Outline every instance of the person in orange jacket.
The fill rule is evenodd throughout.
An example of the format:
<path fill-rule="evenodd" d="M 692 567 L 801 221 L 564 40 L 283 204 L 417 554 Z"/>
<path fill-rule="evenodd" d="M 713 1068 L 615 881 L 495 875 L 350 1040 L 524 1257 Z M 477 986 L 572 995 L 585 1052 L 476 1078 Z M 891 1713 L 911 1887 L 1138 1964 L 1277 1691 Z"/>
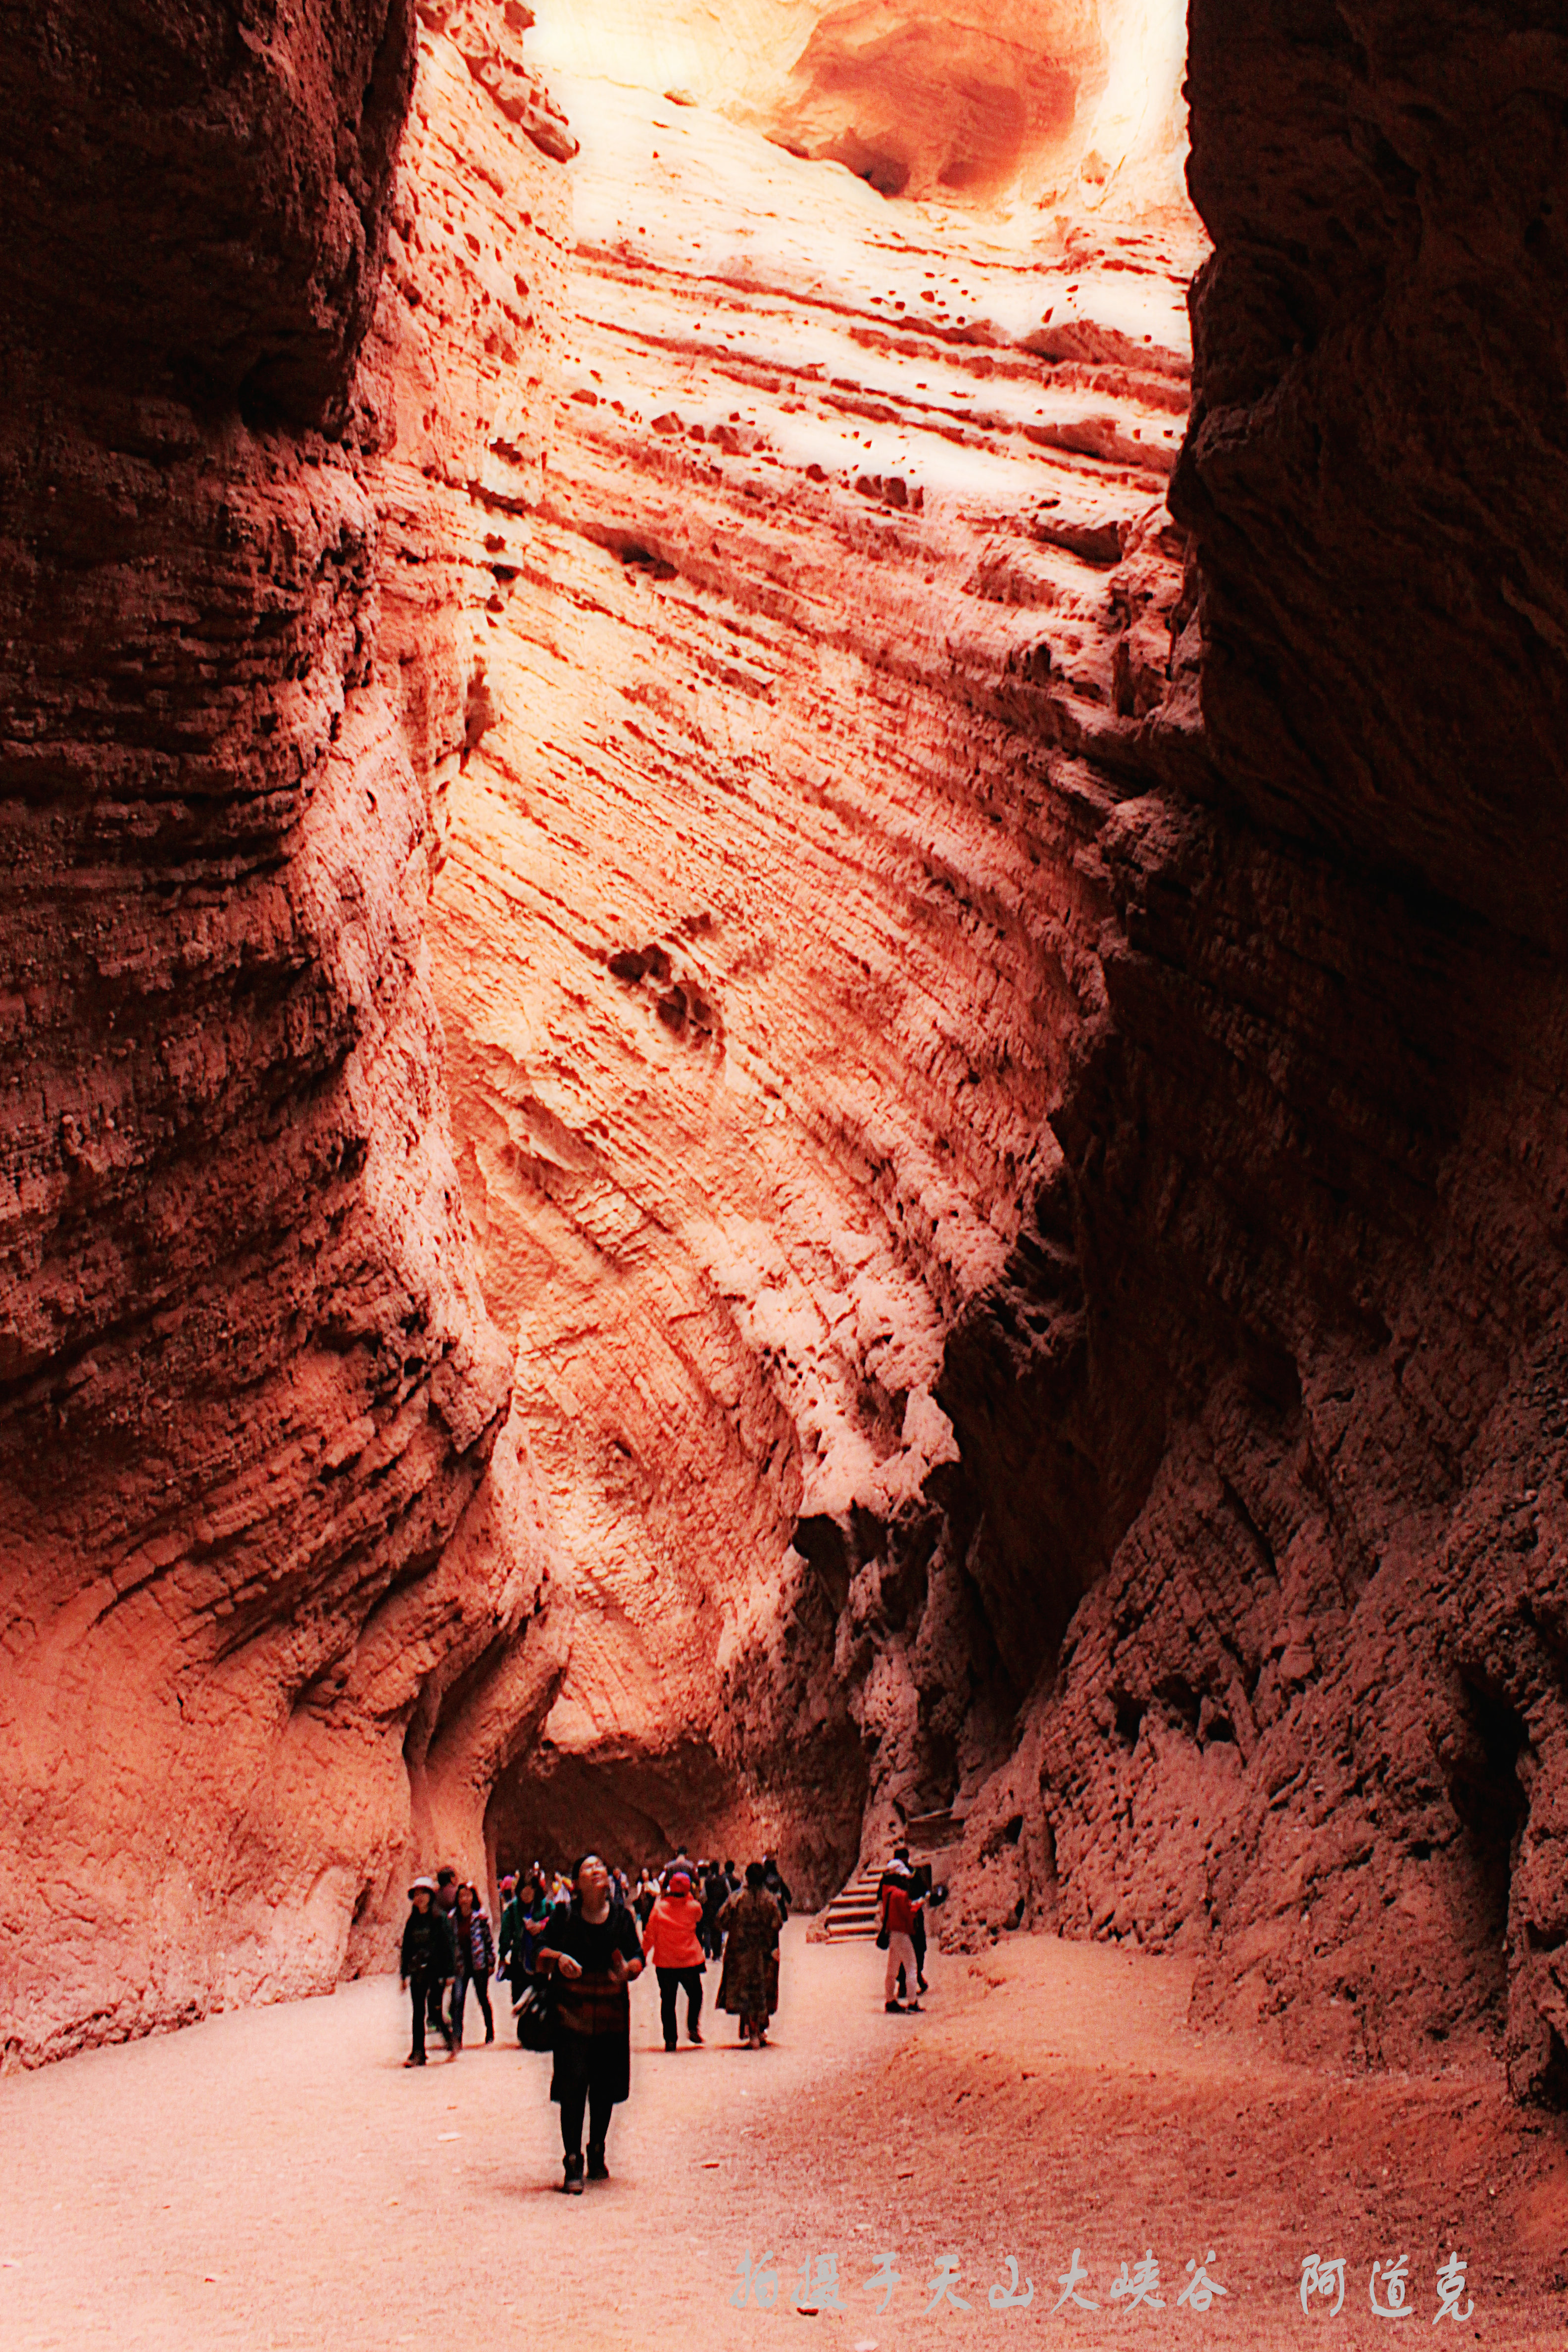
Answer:
<path fill-rule="evenodd" d="M 683 1869 L 670 1872 L 665 1890 L 652 1909 L 642 1940 L 644 1955 L 652 1957 L 658 1982 L 665 2049 L 672 2053 L 677 2049 L 677 1992 L 684 1986 L 687 1995 L 687 2025 L 689 2041 L 700 2045 L 703 2039 L 700 2028 L 702 1996 L 703 1950 L 698 1936 L 703 1909 L 692 1894 L 690 1878 Z"/>

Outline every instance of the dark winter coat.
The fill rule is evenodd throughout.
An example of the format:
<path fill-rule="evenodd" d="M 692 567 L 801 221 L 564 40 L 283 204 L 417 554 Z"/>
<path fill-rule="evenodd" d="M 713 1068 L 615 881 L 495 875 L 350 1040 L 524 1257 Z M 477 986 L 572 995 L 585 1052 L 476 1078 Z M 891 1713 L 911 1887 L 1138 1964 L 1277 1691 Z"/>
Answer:
<path fill-rule="evenodd" d="M 500 1972 L 504 1981 L 513 1982 L 523 1975 L 521 1943 L 522 1904 L 514 1894 L 504 1905 L 500 1914 L 499 1945 Z"/>
<path fill-rule="evenodd" d="M 612 1904 L 605 1921 L 594 1925 L 584 1919 L 578 1902 L 552 1915 L 542 1949 L 568 1954 L 578 1962 L 583 1974 L 571 1979 L 552 1969 L 557 2023 L 551 2099 L 560 2105 L 565 2090 L 597 2087 L 617 2105 L 628 2096 L 630 2006 L 626 1981 L 615 1981 L 609 1971 L 613 1956 L 641 1966 L 642 1955 L 632 1914 L 623 1906 Z"/>
<path fill-rule="evenodd" d="M 454 1950 L 447 1917 L 433 1902 L 423 1915 L 412 1907 L 405 1926 L 400 1951 L 400 1973 L 404 1978 L 450 1979 L 454 1972 Z"/>

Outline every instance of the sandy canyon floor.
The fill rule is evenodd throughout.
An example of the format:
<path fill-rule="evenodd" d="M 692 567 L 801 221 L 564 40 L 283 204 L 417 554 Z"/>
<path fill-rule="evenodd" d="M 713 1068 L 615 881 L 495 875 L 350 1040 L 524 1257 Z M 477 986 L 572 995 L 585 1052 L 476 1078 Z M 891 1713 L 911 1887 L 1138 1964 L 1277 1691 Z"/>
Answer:
<path fill-rule="evenodd" d="M 1371 2077 L 1278 2067 L 1245 2038 L 1188 2029 L 1184 1962 L 1026 1937 L 974 1961 L 934 1956 L 930 2007 L 920 2018 L 886 2017 L 873 1948 L 811 1945 L 791 1922 L 774 2047 L 755 2056 L 731 2045 L 731 2021 L 710 2015 L 707 2045 L 664 2055 L 651 1978 L 634 1993 L 633 2093 L 610 2137 L 611 2182 L 564 2200 L 546 2063 L 501 2040 L 405 2073 L 405 2008 L 390 1979 L 363 1981 L 316 2000 L 234 2013 L 169 2037 L 100 2051 L 0 2084 L 7 2185 L 0 2230 L 6 2344 L 20 2352 L 82 2344 L 353 2352 L 452 2339 L 508 2347 L 759 2347 L 828 2336 L 852 2352 L 948 2344 L 1381 2344 L 1394 2325 L 1369 2309 L 1370 2266 L 1405 2255 L 1418 2339 L 1434 2325 L 1436 2268 L 1454 2247 L 1468 2262 L 1466 2340 L 1515 2347 L 1563 2343 L 1568 2263 L 1568 2127 L 1509 2108 L 1491 2073 Z M 796 2283 L 805 2256 L 836 2255 L 844 2315 L 796 2315 Z M 1306 2253 L 1346 2258 L 1344 2307 L 1299 2302 Z M 776 2256 L 777 2300 L 771 2311 L 731 2305 L 742 2257 Z M 1149 2249 L 1160 2266 L 1161 2311 L 1108 2291 Z M 1052 2310 L 1076 2244 L 1097 2309 Z M 1177 2302 L 1194 2258 L 1226 2292 L 1202 2315 Z M 883 2315 L 864 2285 L 888 2251 L 901 2281 Z M 926 2307 L 946 2254 L 969 2309 Z M 1011 2254 L 1033 2305 L 993 2309 Z"/>

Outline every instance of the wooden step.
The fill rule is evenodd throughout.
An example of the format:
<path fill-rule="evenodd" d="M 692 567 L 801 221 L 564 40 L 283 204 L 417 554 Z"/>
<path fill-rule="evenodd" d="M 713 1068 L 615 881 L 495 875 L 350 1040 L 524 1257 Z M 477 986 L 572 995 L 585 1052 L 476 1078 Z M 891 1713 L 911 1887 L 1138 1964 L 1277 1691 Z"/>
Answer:
<path fill-rule="evenodd" d="M 872 1939 L 877 1932 L 879 1906 L 878 1890 L 885 1864 L 867 1864 L 830 1902 L 819 1918 L 815 1934 L 823 1940 Z"/>

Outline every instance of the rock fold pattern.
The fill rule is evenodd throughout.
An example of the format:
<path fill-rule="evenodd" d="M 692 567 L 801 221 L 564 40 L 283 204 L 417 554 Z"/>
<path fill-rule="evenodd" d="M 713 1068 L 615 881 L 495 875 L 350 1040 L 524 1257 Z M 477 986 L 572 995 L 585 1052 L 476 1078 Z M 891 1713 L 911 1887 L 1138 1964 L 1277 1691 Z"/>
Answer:
<path fill-rule="evenodd" d="M 479 1856 L 482 1799 L 552 1686 L 551 1549 L 542 1501 L 509 1414 L 512 1350 L 484 1309 L 456 1171 L 426 938 L 431 741 L 462 737 L 472 669 L 454 628 L 433 627 L 389 664 L 382 633 L 400 512 L 439 537 L 442 469 L 389 468 L 399 408 L 440 429 L 450 470 L 477 471 L 479 425 L 402 320 L 382 268 L 408 202 L 395 159 L 416 66 L 416 26 L 402 3 L 279 10 L 8 10 L 0 31 L 11 123 L 3 334 L 0 747 L 5 1056 L 0 1514 L 4 1559 L 5 2018 L 8 2049 L 28 2060 L 171 2022 L 226 2000 L 321 1988 L 384 1952 L 386 1910 L 419 1828 Z M 559 168 L 517 134 L 541 181 Z"/>
<path fill-rule="evenodd" d="M 1071 229 L 1030 260 L 1028 313 L 983 233 L 810 182 L 697 112 L 578 88 L 577 231 L 542 505 L 508 552 L 494 622 L 498 722 L 447 796 L 435 935 L 466 1173 L 489 1296 L 530 1337 L 520 1407 L 592 1582 L 548 1739 L 499 1817 L 521 1839 L 584 1766 L 637 1774 L 707 1749 L 796 1826 L 796 1865 L 826 1879 L 865 1793 L 867 1833 L 956 1801 L 970 1826 L 951 1920 L 966 1941 L 1023 1922 L 1200 1949 L 1199 2011 L 1261 2014 L 1289 2049 L 1414 2062 L 1472 2031 L 1495 2035 L 1521 2095 L 1557 2095 L 1564 2069 L 1561 1281 L 1553 602 L 1545 542 L 1562 502 L 1542 316 L 1507 236 L 1551 271 L 1553 37 L 1423 31 L 1397 8 L 1368 10 L 1361 48 L 1329 9 L 1263 11 L 1237 58 L 1213 11 L 1192 21 L 1193 187 L 1217 248 L 1194 289 L 1198 404 L 1166 507 L 1162 493 L 1184 403 L 1181 339 L 1155 312 L 1191 257 L 1172 224 Z M 1480 349 L 1497 414 L 1472 435 L 1441 388 Z M 1484 48 L 1496 132 L 1471 146 L 1461 96 Z M 1483 219 L 1502 294 L 1479 292 L 1465 257 Z"/>
<path fill-rule="evenodd" d="M 1185 287 L 1199 245 L 1186 213 L 1038 240 L 890 205 L 842 167 L 788 157 L 752 130 L 605 83 L 556 79 L 576 137 L 574 246 L 542 390 L 546 457 L 534 506 L 498 521 L 481 735 L 437 780 L 443 849 L 431 916 L 437 991 L 449 1043 L 459 1160 L 492 1312 L 520 1337 L 518 1401 L 578 1582 L 571 1660 L 541 1749 L 496 1793 L 491 1836 L 511 1861 L 541 1840 L 777 1844 L 804 1892 L 829 1893 L 853 1860 L 868 1796 L 876 1828 L 994 1760 L 1050 1635 L 1031 1598 L 991 1625 L 931 1497 L 958 1473 L 952 1423 L 934 1394 L 953 1328 L 1004 1279 L 1029 1202 L 1061 1155 L 1047 1124 L 1100 974 L 1095 942 L 1108 903 L 1095 849 L 1151 709 L 1179 695 L 1187 621 L 1184 541 L 1163 503 L 1187 405 Z"/>
<path fill-rule="evenodd" d="M 407 1854 L 519 1858 L 535 1838 L 775 1844 L 809 1895 L 901 1821 L 953 1807 L 965 1824 L 947 1933 L 970 1943 L 1022 1924 L 1196 1950 L 1198 2014 L 1259 2014 L 1288 2050 L 1406 2063 L 1490 2033 L 1521 2097 L 1568 2087 L 1568 1621 L 1561 831 L 1564 38 L 1551 9 L 1290 0 L 1190 11 L 1191 189 L 1214 247 L 1185 306 L 1203 239 L 1171 194 L 1172 108 L 1122 138 L 1105 32 L 1153 41 L 1155 8 L 1055 9 L 1057 77 L 1028 68 L 1028 9 L 963 20 L 965 52 L 1015 90 L 1016 136 L 983 153 L 912 25 L 783 11 L 789 87 L 720 110 L 532 68 L 517 0 L 95 11 L 0 11 L 11 121 L 0 335 L 0 767 L 6 1040 L 0 1392 L 6 2032 L 28 2060 L 380 1961 Z M 1048 153 L 1051 200 L 1021 215 L 1017 191 Z"/>

